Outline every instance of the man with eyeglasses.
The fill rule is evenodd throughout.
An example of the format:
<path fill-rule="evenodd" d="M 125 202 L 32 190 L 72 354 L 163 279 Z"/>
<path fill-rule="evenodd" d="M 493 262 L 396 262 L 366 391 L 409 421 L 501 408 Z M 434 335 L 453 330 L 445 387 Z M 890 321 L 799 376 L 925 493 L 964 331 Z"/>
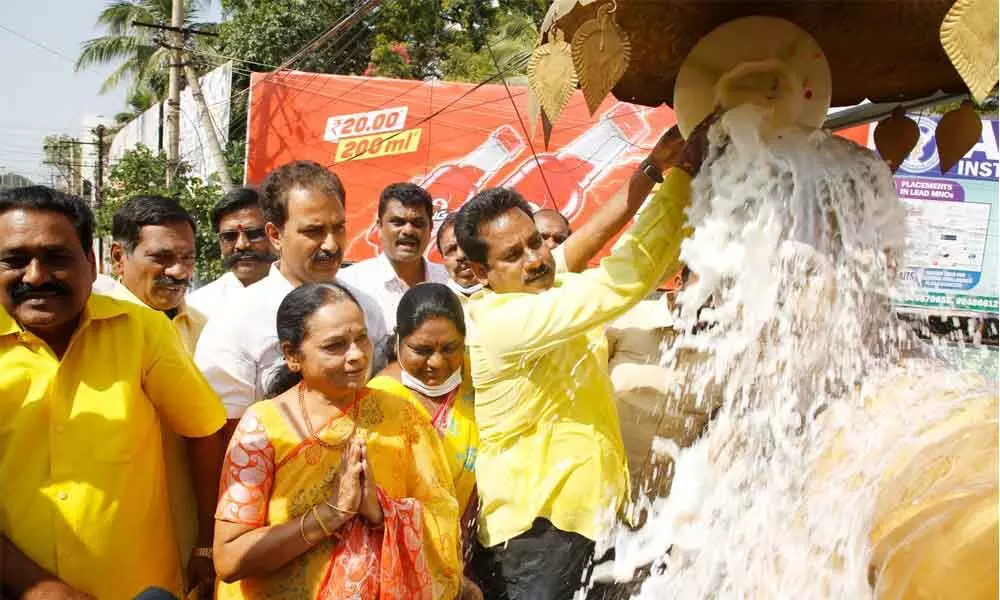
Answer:
<path fill-rule="evenodd" d="M 223 263 L 226 271 L 221 277 L 193 292 L 188 299 L 189 304 L 210 318 L 232 307 L 233 298 L 246 287 L 266 277 L 271 264 L 278 258 L 265 232 L 265 220 L 259 204 L 259 198 L 256 190 L 244 187 L 231 190 L 212 209 L 211 222 L 218 236 Z"/>

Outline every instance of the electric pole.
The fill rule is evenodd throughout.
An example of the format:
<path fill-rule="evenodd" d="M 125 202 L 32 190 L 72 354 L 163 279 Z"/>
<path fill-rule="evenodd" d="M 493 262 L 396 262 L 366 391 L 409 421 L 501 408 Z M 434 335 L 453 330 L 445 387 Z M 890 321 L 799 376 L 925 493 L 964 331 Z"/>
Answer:
<path fill-rule="evenodd" d="M 168 186 L 172 183 L 179 159 L 180 127 L 180 104 L 182 51 L 183 41 L 181 30 L 184 24 L 183 19 L 184 12 L 183 0 L 172 0 L 171 35 L 173 42 L 173 48 L 170 53 L 169 92 L 167 103 L 166 130 L 167 134 L 167 166 L 166 179 Z"/>
<path fill-rule="evenodd" d="M 94 205 L 96 209 L 100 209 L 103 201 L 102 195 L 103 189 L 105 150 L 105 139 L 106 129 L 104 125 L 100 124 L 94 130 L 97 140 L 97 158 L 95 178 L 93 187 L 94 201 Z"/>

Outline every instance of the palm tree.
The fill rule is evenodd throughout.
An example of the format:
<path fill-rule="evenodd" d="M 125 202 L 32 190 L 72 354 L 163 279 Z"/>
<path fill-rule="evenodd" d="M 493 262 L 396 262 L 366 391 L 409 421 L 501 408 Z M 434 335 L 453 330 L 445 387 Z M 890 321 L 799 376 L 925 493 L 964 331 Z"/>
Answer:
<path fill-rule="evenodd" d="M 86 41 L 76 64 L 76 70 L 100 66 L 117 65 L 116 69 L 104 82 L 101 89 L 102 93 L 117 88 L 125 82 L 129 82 L 129 95 L 146 94 L 161 100 L 166 94 L 170 51 L 159 43 L 168 38 L 163 30 L 134 26 L 135 22 L 170 26 L 172 0 L 118 0 L 108 5 L 99 15 L 97 24 L 105 28 L 108 35 Z M 213 31 L 216 24 L 196 22 L 200 2 L 188 2 L 185 8 L 184 27 Z M 203 36 L 192 36 L 195 52 L 211 50 Z"/>
<path fill-rule="evenodd" d="M 137 91 L 128 95 L 126 100 L 127 108 L 123 111 L 116 114 L 113 118 L 116 126 L 123 126 L 137 117 L 154 105 L 159 100 L 152 92 Z"/>
<path fill-rule="evenodd" d="M 107 30 L 108 35 L 86 41 L 75 65 L 77 71 L 94 66 L 119 65 L 101 86 L 102 94 L 129 81 L 129 104 L 136 108 L 151 105 L 166 95 L 171 52 L 169 46 L 173 38 L 161 29 L 142 26 L 136 23 L 166 26 L 171 24 L 172 4 L 184 0 L 116 0 L 107 6 L 98 17 L 98 24 Z M 231 186 L 220 144 L 211 123 L 197 77 L 208 65 L 202 57 L 213 54 L 206 36 L 192 35 L 186 44 L 184 73 L 193 92 L 209 149 L 219 169 L 220 182 L 226 190 Z M 189 0 L 184 7 L 183 28 L 214 32 L 215 24 L 195 22 L 200 3 L 208 0 Z M 115 117 L 126 117 L 125 112 Z"/>

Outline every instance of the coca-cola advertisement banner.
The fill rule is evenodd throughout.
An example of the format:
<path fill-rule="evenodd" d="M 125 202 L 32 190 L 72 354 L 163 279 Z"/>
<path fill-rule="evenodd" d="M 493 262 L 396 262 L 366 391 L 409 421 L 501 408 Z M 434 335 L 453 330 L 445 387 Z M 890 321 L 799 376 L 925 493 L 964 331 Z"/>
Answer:
<path fill-rule="evenodd" d="M 375 224 L 378 196 L 382 189 L 394 182 L 411 181 L 425 187 L 434 199 L 436 225 L 480 190 L 499 186 L 514 187 L 535 207 L 556 208 L 577 228 L 601 204 L 627 183 L 628 177 L 662 133 L 676 122 L 669 107 L 649 108 L 608 99 L 591 117 L 580 92 L 575 93 L 556 123 L 549 148 L 545 150 L 541 122 L 531 136 L 525 87 L 416 81 L 292 72 L 252 75 L 248 129 L 247 183 L 258 184 L 271 169 L 293 160 L 309 158 L 336 171 L 347 189 L 348 261 L 357 262 L 379 253 L 379 238 Z M 438 260 L 433 244 L 429 256 Z"/>

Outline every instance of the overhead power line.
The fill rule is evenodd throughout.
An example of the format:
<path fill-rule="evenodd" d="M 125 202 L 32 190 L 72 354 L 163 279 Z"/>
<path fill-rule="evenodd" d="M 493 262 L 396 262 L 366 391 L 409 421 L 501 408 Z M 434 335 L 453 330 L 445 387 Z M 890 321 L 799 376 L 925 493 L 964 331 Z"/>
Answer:
<path fill-rule="evenodd" d="M 37 47 L 49 53 L 65 60 L 76 66 L 77 61 L 69 56 L 38 41 L 30 37 L 8 27 L 0 23 L 0 29 L 1 29 L 20 39 Z M 88 68 L 86 69 L 98 75 L 102 75 L 101 72 Z"/>

